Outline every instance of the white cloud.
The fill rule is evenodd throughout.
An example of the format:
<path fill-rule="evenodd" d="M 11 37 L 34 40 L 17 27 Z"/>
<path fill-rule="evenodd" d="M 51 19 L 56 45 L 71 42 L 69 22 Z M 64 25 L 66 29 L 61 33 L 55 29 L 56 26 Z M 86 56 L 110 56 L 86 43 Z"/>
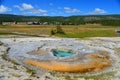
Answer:
<path fill-rule="evenodd" d="M 14 5 L 14 7 L 20 9 L 18 10 L 22 11 L 23 14 L 32 15 L 30 14 L 35 15 L 47 15 L 47 10 L 41 9 L 37 9 L 33 6 L 30 4 L 22 3 L 24 4 L 18 5 Z"/>
<path fill-rule="evenodd" d="M 33 10 L 28 12 L 24 12 L 24 14 L 46 14 L 47 12 L 47 10 L 39 9 L 37 10 Z"/>
<path fill-rule="evenodd" d="M 27 10 L 31 10 L 35 8 L 30 4 L 23 3 L 20 7 L 20 5 L 14 5 L 15 8 L 17 8 L 22 11 Z"/>
<path fill-rule="evenodd" d="M 30 4 L 23 3 L 22 6 L 24 10 L 30 10 L 35 8 Z"/>
<path fill-rule="evenodd" d="M 95 10 L 89 13 L 92 14 L 103 14 L 108 13 L 104 10 L 99 8 L 95 8 Z"/>
<path fill-rule="evenodd" d="M 46 11 L 48 10 L 39 9 L 37 10 L 33 10 L 32 13 L 36 14 L 40 14 L 48 12 Z"/>
<path fill-rule="evenodd" d="M 11 9 L 3 5 L 0 5 L 0 13 L 4 13 L 6 12 L 13 11 Z"/>
<path fill-rule="evenodd" d="M 77 9 L 72 9 L 68 7 L 64 7 L 65 12 L 68 13 L 79 13 L 81 11 Z"/>
<path fill-rule="evenodd" d="M 22 10 L 22 8 L 18 5 L 14 5 L 14 7 L 19 9 Z"/>

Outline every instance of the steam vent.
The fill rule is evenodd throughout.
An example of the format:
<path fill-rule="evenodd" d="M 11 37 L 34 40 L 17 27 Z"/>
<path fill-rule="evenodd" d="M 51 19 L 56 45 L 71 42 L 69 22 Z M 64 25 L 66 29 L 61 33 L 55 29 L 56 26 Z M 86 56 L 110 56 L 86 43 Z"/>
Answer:
<path fill-rule="evenodd" d="M 101 71 L 111 66 L 112 60 L 110 59 L 109 52 L 105 50 L 103 50 L 96 48 L 89 47 L 78 42 L 74 42 L 70 40 L 68 41 L 49 41 L 44 43 L 36 50 L 31 51 L 26 54 L 30 56 L 35 56 L 31 58 L 26 58 L 25 57 L 24 62 L 30 65 L 34 66 L 47 70 L 55 71 L 60 72 L 78 73 L 95 72 Z"/>

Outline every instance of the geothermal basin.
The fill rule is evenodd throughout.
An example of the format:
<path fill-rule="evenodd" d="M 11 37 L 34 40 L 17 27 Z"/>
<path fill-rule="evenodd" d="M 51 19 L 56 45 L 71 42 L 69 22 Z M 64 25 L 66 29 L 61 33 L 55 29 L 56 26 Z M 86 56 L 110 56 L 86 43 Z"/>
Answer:
<path fill-rule="evenodd" d="M 71 53 L 68 53 L 67 52 L 67 56 L 65 53 L 64 51 L 64 53 L 65 55 L 63 56 L 64 55 L 60 56 L 62 55 L 57 56 L 53 56 L 54 58 L 52 59 L 48 59 L 50 60 L 46 59 L 48 58 L 40 60 L 26 59 L 23 61 L 26 62 L 28 64 L 42 68 L 48 70 L 56 71 L 61 72 L 72 72 L 76 73 L 74 72 L 80 73 L 91 72 L 95 72 L 100 71 L 106 68 L 111 66 L 111 61 L 107 51 L 98 51 L 98 53 L 87 53 L 83 54 L 85 53 L 78 55 L 80 54 L 73 54 L 72 56 Z M 43 56 L 42 54 L 41 56 Z M 69 54 L 71 55 L 69 55 L 68 55 Z"/>
<path fill-rule="evenodd" d="M 23 65 L 24 64 L 26 64 L 30 66 L 37 67 L 44 70 L 52 71 L 63 72 L 76 73 L 80 73 L 97 72 L 102 71 L 108 68 L 112 65 L 112 60 L 109 51 L 105 50 L 107 49 L 103 49 L 96 47 L 92 47 L 82 43 L 79 40 L 75 39 L 66 39 L 68 38 L 62 39 L 48 39 L 42 38 L 44 39 L 38 38 L 33 41 L 31 38 L 26 38 L 24 42 L 24 39 L 17 39 L 16 42 L 12 41 L 12 40 L 8 42 L 8 39 L 4 39 L 3 42 L 6 42 L 10 48 L 8 55 L 11 58 L 15 60 L 19 63 Z M 27 39 L 29 40 L 26 40 Z"/>

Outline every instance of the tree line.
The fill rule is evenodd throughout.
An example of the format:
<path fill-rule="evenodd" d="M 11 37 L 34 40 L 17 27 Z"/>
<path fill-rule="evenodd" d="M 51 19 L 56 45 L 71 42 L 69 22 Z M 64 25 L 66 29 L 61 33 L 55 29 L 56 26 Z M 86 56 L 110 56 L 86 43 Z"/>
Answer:
<path fill-rule="evenodd" d="M 35 21 L 42 22 L 47 22 L 51 24 L 55 24 L 59 22 L 61 25 L 76 25 L 87 24 L 91 23 L 89 24 L 100 24 L 110 26 L 108 25 L 113 26 L 120 26 L 120 15 L 97 15 L 83 16 L 68 16 L 70 17 L 57 16 L 53 17 L 49 16 L 29 16 L 15 15 L 4 14 L 0 14 L 0 24 L 2 24 L 2 22 L 31 22 Z"/>

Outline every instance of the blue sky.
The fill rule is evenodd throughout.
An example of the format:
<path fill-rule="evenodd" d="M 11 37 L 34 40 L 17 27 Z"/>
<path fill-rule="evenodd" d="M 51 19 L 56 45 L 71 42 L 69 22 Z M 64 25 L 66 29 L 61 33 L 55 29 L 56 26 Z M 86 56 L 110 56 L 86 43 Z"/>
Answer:
<path fill-rule="evenodd" d="M 80 15 L 96 15 L 100 14 L 98 15 L 111 14 L 120 14 L 120 0 L 0 0 L 0 14 L 13 14 L 22 15 L 26 15 L 31 16 L 29 15 L 42 16 L 63 16 Z"/>

